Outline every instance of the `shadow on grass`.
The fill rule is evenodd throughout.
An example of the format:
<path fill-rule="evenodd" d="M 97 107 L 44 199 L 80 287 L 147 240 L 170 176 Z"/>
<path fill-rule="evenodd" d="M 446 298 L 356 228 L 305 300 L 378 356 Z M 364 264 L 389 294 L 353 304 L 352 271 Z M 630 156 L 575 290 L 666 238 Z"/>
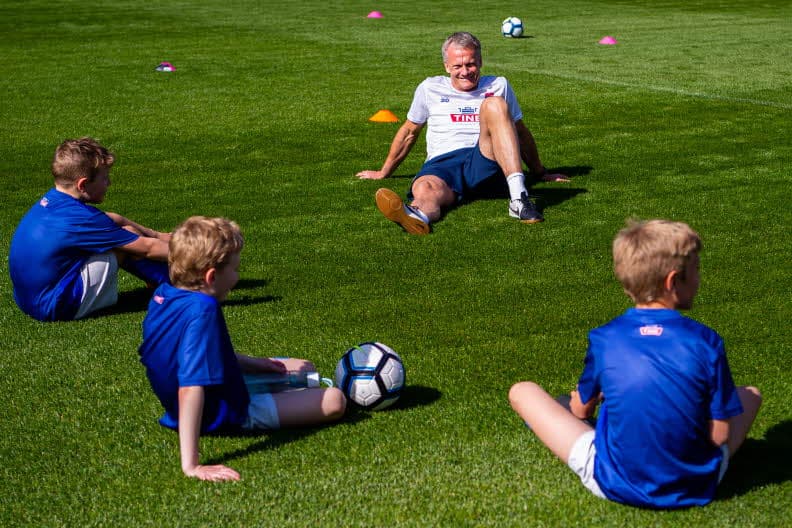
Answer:
<path fill-rule="evenodd" d="M 370 418 L 371 413 L 351 404 L 341 422 L 312 427 L 292 428 L 269 432 L 246 432 L 234 434 L 220 433 L 215 436 L 256 437 L 265 436 L 258 441 L 244 448 L 233 451 L 205 462 L 207 464 L 225 464 L 232 460 L 248 456 L 254 453 L 275 448 L 302 439 L 326 428 L 333 427 L 339 423 L 350 424 L 356 424 Z M 431 387 L 407 385 L 404 389 L 398 401 L 391 407 L 379 412 L 396 412 L 430 404 L 438 400 L 441 396 L 441 392 Z"/>
<path fill-rule="evenodd" d="M 146 287 L 141 287 L 136 289 L 119 293 L 118 302 L 114 305 L 92 313 L 88 315 L 85 319 L 130 313 L 145 312 L 154 290 Z"/>
<path fill-rule="evenodd" d="M 282 296 L 263 295 L 259 296 L 247 295 L 243 293 L 246 290 L 253 290 L 266 287 L 271 281 L 267 279 L 254 279 L 240 279 L 234 288 L 229 300 L 224 301 L 223 306 L 244 306 L 272 302 L 278 302 L 282 300 Z"/>
<path fill-rule="evenodd" d="M 730 462 L 728 470 L 717 492 L 717 499 L 728 499 L 745 494 L 755 489 L 772 484 L 781 484 L 792 480 L 792 461 L 788 455 L 790 446 L 792 446 L 792 420 L 786 420 L 770 428 L 763 439 L 747 439 Z"/>
<path fill-rule="evenodd" d="M 593 171 L 593 167 L 589 166 L 558 166 L 560 167 L 547 168 L 547 173 L 559 173 L 564 174 L 572 179 L 580 176 L 587 175 Z"/>
<path fill-rule="evenodd" d="M 309 436 L 324 429 L 337 425 L 342 422 L 337 422 L 318 426 L 298 427 L 267 432 L 259 432 L 253 431 L 234 434 L 220 433 L 214 436 L 227 437 L 249 437 L 253 438 L 260 437 L 261 439 L 242 449 L 238 449 L 206 461 L 205 464 L 226 464 L 230 461 L 248 456 L 258 452 L 273 449 Z M 352 410 L 348 412 L 341 421 L 346 424 L 355 424 L 370 418 L 368 414 Z"/>
<path fill-rule="evenodd" d="M 234 288 L 234 291 L 250 289 L 262 288 L 268 286 L 272 282 L 268 279 L 250 278 L 241 278 L 239 280 Z"/>
<path fill-rule="evenodd" d="M 385 411 L 400 411 L 431 404 L 440 399 L 442 393 L 438 390 L 432 387 L 408 385 L 403 390 L 399 400 Z"/>
<path fill-rule="evenodd" d="M 578 188 L 544 188 L 537 191 L 531 191 L 531 197 L 535 202 L 538 210 L 542 212 L 545 208 L 554 206 L 573 198 L 578 195 L 588 192 L 586 189 Z"/>
<path fill-rule="evenodd" d="M 119 293 L 118 302 L 114 305 L 90 314 L 84 319 L 130 313 L 145 312 L 154 290 L 147 287 L 141 287 L 136 289 Z M 272 302 L 282 301 L 282 296 L 263 295 L 257 296 L 241 293 L 247 290 L 253 290 L 265 287 L 271 282 L 266 279 L 240 279 L 233 291 L 231 300 L 224 301 L 223 306 L 244 306 Z"/>

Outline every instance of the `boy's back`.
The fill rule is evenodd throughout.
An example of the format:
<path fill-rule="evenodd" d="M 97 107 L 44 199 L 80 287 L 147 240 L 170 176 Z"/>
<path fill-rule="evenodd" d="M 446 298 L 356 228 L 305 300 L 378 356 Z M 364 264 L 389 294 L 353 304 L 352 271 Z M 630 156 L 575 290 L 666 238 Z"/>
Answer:
<path fill-rule="evenodd" d="M 105 213 L 94 207 L 80 202 L 72 197 L 55 189 L 51 189 L 26 213 L 13 235 L 9 255 L 9 267 L 16 302 L 24 312 L 40 320 L 71 319 L 79 308 L 83 289 L 80 279 L 80 270 L 85 261 L 93 254 L 101 253 L 136 240 L 139 236 L 117 226 Z"/>
<path fill-rule="evenodd" d="M 711 329 L 670 309 L 633 309 L 589 333 L 590 344 L 578 389 L 582 400 L 587 401 L 601 393 L 607 395 L 600 410 L 595 439 L 597 454 L 595 469 L 596 479 L 605 495 L 620 502 L 651 507 L 676 507 L 708 503 L 714 495 L 723 454 L 710 440 L 709 423 L 711 419 L 726 419 L 742 411 L 725 355 L 722 339 Z"/>
<path fill-rule="evenodd" d="M 139 349 L 141 362 L 145 365 L 150 383 L 166 411 L 160 422 L 164 426 L 176 429 L 178 424 L 178 391 L 180 386 L 198 385 L 207 387 L 202 424 L 204 432 L 241 426 L 246 416 L 249 397 L 218 301 L 208 295 L 163 284 L 154 293 L 143 324 L 143 342 Z"/>
<path fill-rule="evenodd" d="M 715 331 L 677 312 L 691 308 L 700 283 L 699 254 L 702 246 L 700 236 L 685 223 L 662 220 L 631 222 L 616 235 L 613 244 L 614 273 L 636 306 L 608 323 L 591 331 L 583 372 L 565 408 L 533 381 L 516 383 L 509 392 L 511 406 L 546 445 L 579 476 L 584 487 L 598 497 L 647 508 L 679 508 L 710 503 L 727 468 L 729 459 L 741 446 L 761 404 L 761 393 L 754 387 L 734 387 L 722 340 Z M 595 430 L 587 421 L 601 404 Z"/>

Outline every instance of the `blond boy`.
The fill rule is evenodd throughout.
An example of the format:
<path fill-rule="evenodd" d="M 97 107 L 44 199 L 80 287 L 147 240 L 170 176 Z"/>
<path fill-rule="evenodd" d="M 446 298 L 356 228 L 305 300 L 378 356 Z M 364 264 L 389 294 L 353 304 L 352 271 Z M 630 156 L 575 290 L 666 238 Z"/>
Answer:
<path fill-rule="evenodd" d="M 728 460 L 742 444 L 761 404 L 761 395 L 755 387 L 734 387 L 722 339 L 715 331 L 677 312 L 691 307 L 699 285 L 699 255 L 701 239 L 687 224 L 662 220 L 633 223 L 619 232 L 613 243 L 614 273 L 636 305 L 609 323 L 590 332 L 584 369 L 576 389 L 571 392 L 570 412 L 533 382 L 522 382 L 512 386 L 509 396 L 512 407 L 548 448 L 578 474 L 584 486 L 596 496 L 631 505 L 650 508 L 677 508 L 710 503 L 728 466 Z M 601 405 L 595 429 L 583 420 L 592 416 L 597 406 Z"/>
<path fill-rule="evenodd" d="M 199 438 L 202 433 L 227 431 L 273 430 L 281 427 L 316 424 L 338 420 L 345 412 L 346 400 L 342 392 L 335 388 L 309 388 L 272 394 L 251 394 L 245 386 L 242 373 L 254 373 L 316 370 L 312 363 L 298 359 L 279 360 L 246 356 L 234 352 L 220 305 L 238 281 L 241 250 L 244 242 L 238 226 L 230 220 L 196 216 L 188 219 L 174 231 L 170 243 L 169 261 L 171 284 L 163 284 L 155 291 L 143 324 L 143 340 L 139 352 L 153 390 L 166 410 L 159 422 L 164 426 L 178 430 L 182 469 L 185 475 L 205 480 L 239 480 L 239 473 L 223 465 L 200 465 L 199 460 Z"/>

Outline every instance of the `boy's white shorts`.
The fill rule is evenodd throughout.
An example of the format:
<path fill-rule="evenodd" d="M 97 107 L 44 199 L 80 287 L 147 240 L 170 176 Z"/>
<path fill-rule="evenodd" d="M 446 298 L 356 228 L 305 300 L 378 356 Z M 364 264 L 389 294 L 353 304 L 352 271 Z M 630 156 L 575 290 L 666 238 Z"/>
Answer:
<path fill-rule="evenodd" d="M 595 434 L 595 430 L 590 430 L 578 437 L 574 444 L 570 452 L 567 464 L 579 477 L 584 486 L 596 496 L 600 498 L 606 499 L 594 477 L 594 465 L 596 454 L 596 449 L 594 444 Z"/>
<path fill-rule="evenodd" d="M 248 409 L 248 416 L 245 422 L 242 426 L 244 430 L 273 430 L 281 428 L 277 408 L 272 394 L 268 393 L 256 393 L 250 395 L 250 403 Z"/>
<path fill-rule="evenodd" d="M 118 299 L 117 277 L 118 273 L 118 261 L 113 251 L 92 255 L 81 268 L 81 277 L 83 285 L 83 294 L 79 308 L 74 319 L 79 319 L 97 310 L 116 304 Z"/>
<path fill-rule="evenodd" d="M 606 499 L 594 477 L 594 466 L 596 455 L 596 450 L 594 442 L 595 436 L 595 430 L 591 430 L 581 435 L 574 443 L 569 456 L 568 465 L 579 477 L 583 485 L 596 496 L 600 498 Z M 721 448 L 723 456 L 718 478 L 718 483 L 720 483 L 727 470 L 729 461 L 729 452 L 727 444 L 723 444 Z"/>

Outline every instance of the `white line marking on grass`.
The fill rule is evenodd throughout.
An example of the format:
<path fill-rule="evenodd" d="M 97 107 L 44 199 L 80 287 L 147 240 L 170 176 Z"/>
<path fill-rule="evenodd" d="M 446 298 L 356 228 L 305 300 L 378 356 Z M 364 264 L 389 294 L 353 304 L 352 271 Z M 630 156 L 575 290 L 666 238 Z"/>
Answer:
<path fill-rule="evenodd" d="M 531 70 L 533 73 L 570 80 L 574 80 L 595 83 L 667 93 L 690 97 L 728 102 L 743 103 L 778 108 L 787 110 L 792 109 L 792 104 L 757 99 L 723 96 L 698 92 L 692 92 L 680 89 L 668 87 L 648 85 L 590 77 L 566 74 L 549 71 L 537 70 Z"/>

